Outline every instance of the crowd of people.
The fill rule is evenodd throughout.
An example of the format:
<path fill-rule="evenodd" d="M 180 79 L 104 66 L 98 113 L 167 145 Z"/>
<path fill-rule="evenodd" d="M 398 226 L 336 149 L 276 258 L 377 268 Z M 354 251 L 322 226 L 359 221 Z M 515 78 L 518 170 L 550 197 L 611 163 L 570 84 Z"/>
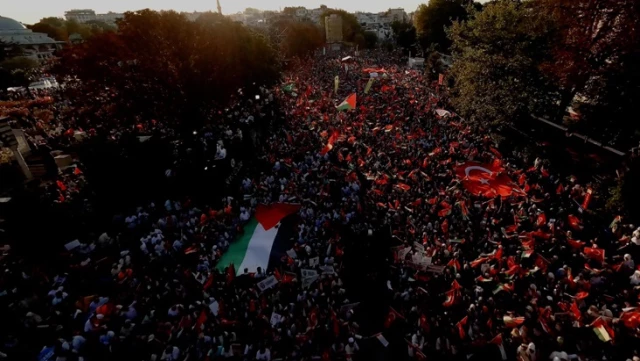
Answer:
<path fill-rule="evenodd" d="M 147 203 L 114 218 L 114 226 L 94 239 L 71 240 L 57 259 L 45 267 L 6 254 L 0 279 L 0 303 L 6 311 L 1 328 L 0 357 L 75 360 L 127 358 L 145 360 L 358 360 L 371 357 L 428 360 L 639 360 L 636 342 L 640 313 L 636 308 L 640 290 L 639 252 L 640 232 L 616 215 L 610 225 L 588 209 L 594 193 L 587 181 L 552 172 L 543 159 L 524 160 L 519 154 L 502 154 L 482 125 L 466 122 L 449 109 L 445 96 L 421 72 L 407 68 L 396 55 L 378 52 L 362 52 L 345 64 L 338 55 L 318 56 L 291 67 L 284 80 L 291 88 L 264 89 L 259 100 L 229 111 L 222 128 L 200 132 L 198 137 L 209 154 L 235 174 L 238 180 L 224 199 L 209 206 L 191 197 Z M 265 269 L 246 270 L 229 267 L 221 271 L 218 262 L 240 235 L 259 204 L 298 203 L 301 209 L 281 224 L 291 228 L 291 252 L 280 256 Z M 365 237 L 384 233 L 389 262 L 374 266 L 386 270 L 372 277 L 385 284 L 379 300 L 362 299 L 347 286 L 347 252 L 367 252 L 367 247 L 345 249 L 343 239 L 347 234 Z M 263 118 L 262 107 L 268 103 L 277 104 L 281 114 L 269 135 L 259 139 L 249 129 Z M 254 159 L 238 166 L 243 137 L 252 137 L 256 147 Z M 353 110 L 338 111 L 335 106 L 355 92 L 357 101 Z M 383 315 L 366 314 L 366 302 L 386 302 Z M 264 291 L 256 284 L 273 276 L 279 283 Z M 308 280 L 301 270 L 318 271 L 317 279 Z M 380 328 L 373 327 L 367 318 L 380 318 Z M 64 177 L 81 177 L 82 171 L 74 171 Z M 378 76 L 368 85 L 371 70 Z"/>

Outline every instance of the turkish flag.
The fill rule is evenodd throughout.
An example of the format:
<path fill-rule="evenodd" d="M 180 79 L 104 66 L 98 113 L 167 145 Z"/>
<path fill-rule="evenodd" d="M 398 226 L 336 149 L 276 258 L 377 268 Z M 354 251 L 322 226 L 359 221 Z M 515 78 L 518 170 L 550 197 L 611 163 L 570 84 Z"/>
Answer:
<path fill-rule="evenodd" d="M 461 179 L 464 186 L 467 190 L 474 194 L 480 194 L 486 197 L 494 197 L 498 195 L 503 197 L 507 197 L 513 195 L 525 195 L 524 191 L 518 188 L 517 186 L 508 175 L 501 173 L 505 168 L 496 164 L 483 164 L 475 162 L 467 162 L 455 169 L 456 175 Z"/>

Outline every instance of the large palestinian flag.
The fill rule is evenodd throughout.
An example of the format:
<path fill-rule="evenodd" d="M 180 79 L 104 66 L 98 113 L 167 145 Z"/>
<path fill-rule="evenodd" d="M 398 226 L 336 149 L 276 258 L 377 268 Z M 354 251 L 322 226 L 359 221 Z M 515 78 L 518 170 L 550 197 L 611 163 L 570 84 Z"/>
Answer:
<path fill-rule="evenodd" d="M 284 220 L 287 216 L 295 213 L 300 209 L 300 205 L 294 204 L 278 203 L 270 205 L 257 205 L 254 217 L 244 226 L 244 232 L 238 240 L 231 244 L 228 250 L 221 258 L 217 265 L 217 269 L 223 270 L 233 263 L 238 275 L 242 274 L 246 268 L 251 272 L 256 272 L 259 266 L 266 271 L 272 258 L 278 258 L 284 255 L 291 246 L 290 240 L 294 233 L 292 220 Z"/>

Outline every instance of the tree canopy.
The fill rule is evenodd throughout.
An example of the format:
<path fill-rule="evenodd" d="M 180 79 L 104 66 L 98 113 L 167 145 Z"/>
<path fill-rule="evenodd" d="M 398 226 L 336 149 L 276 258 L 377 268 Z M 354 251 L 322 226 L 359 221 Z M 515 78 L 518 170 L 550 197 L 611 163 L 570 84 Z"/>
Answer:
<path fill-rule="evenodd" d="M 96 115 L 109 119 L 116 118 L 122 121 L 134 121 L 138 119 L 163 119 L 185 130 L 207 120 L 212 111 L 222 108 L 242 88 L 247 96 L 252 96 L 259 86 L 274 84 L 279 78 L 279 64 L 276 52 L 266 38 L 235 22 L 215 13 L 204 14 L 195 22 L 188 21 L 185 16 L 172 11 L 160 12 L 143 10 L 126 14 L 119 24 L 118 31 L 97 34 L 85 42 L 66 49 L 54 70 L 58 76 L 77 79 L 81 95 L 95 98 Z M 111 98 L 106 99 L 103 95 L 108 88 Z"/>
<path fill-rule="evenodd" d="M 274 44 L 281 52 L 285 57 L 303 57 L 311 54 L 323 45 L 324 41 L 324 36 L 320 27 L 313 23 L 305 21 L 301 22 L 286 18 L 281 18 L 270 24 L 270 36 L 271 40 Z"/>
<path fill-rule="evenodd" d="M 451 42 L 446 33 L 445 28 L 451 26 L 453 21 L 462 20 L 466 19 L 468 15 L 468 7 L 473 3 L 472 0 L 431 0 L 426 4 L 421 4 L 416 11 L 414 17 L 414 24 L 420 44 L 424 50 L 435 45 L 435 49 L 442 52 L 448 52 Z"/>
<path fill-rule="evenodd" d="M 416 34 L 416 29 L 411 23 L 399 21 L 394 21 L 391 26 L 393 33 L 395 44 L 399 47 L 409 51 L 412 51 L 415 55 L 415 47 L 417 39 Z"/>
<path fill-rule="evenodd" d="M 506 123 L 528 118 L 531 113 L 548 107 L 554 100 L 554 88 L 540 70 L 540 64 L 550 60 L 551 56 L 550 44 L 553 32 L 550 19 L 537 12 L 532 12 L 526 3 L 503 0 L 498 0 L 486 5 L 482 11 L 472 11 L 470 18 L 464 22 L 458 21 L 453 23 L 450 32 L 454 62 L 450 72 L 455 82 L 452 92 L 452 101 L 457 111 L 466 117 L 487 122 Z"/>
<path fill-rule="evenodd" d="M 107 31 L 115 31 L 117 27 L 97 20 L 91 21 L 81 24 L 74 20 L 65 20 L 53 17 L 42 18 L 38 23 L 36 23 L 27 27 L 35 32 L 41 32 L 58 41 L 65 41 L 69 40 L 69 36 L 73 34 L 78 34 L 85 40 L 94 35 Z"/>
<path fill-rule="evenodd" d="M 601 0 L 596 2 L 587 0 L 538 0 L 534 2 L 537 11 L 552 19 L 558 28 L 557 36 L 554 40 L 553 60 L 543 65 L 545 72 L 557 82 L 563 98 L 559 110 L 563 114 L 567 105 L 572 105 L 580 115 L 576 117 L 565 117 L 565 120 L 573 129 L 596 138 L 604 142 L 625 147 L 632 146 L 632 136 L 640 129 L 635 122 L 628 121 L 628 117 L 635 117 L 640 110 L 636 100 L 640 95 L 640 72 L 637 65 L 640 57 L 640 4 L 633 0 Z"/>

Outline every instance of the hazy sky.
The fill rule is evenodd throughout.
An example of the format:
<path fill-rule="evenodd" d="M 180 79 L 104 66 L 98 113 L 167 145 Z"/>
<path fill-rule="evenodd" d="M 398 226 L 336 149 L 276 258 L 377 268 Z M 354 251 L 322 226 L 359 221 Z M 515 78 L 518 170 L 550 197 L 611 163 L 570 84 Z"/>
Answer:
<path fill-rule="evenodd" d="M 41 18 L 51 16 L 63 17 L 65 10 L 76 9 L 92 9 L 99 13 L 104 13 L 109 11 L 120 12 L 149 8 L 156 10 L 197 11 L 216 10 L 216 0 L 203 1 L 199 0 L 62 0 L 2 0 L 2 6 L 0 6 L 0 16 L 8 17 L 27 24 L 35 23 Z M 359 10 L 373 12 L 383 11 L 391 7 L 395 8 L 402 7 L 408 12 L 414 11 L 420 3 L 425 3 L 429 0 L 280 0 L 220 0 L 224 14 L 236 13 L 250 7 L 268 10 L 276 10 L 289 6 L 304 6 L 308 8 L 315 8 L 322 4 L 335 8 L 339 8 L 349 11 Z"/>

